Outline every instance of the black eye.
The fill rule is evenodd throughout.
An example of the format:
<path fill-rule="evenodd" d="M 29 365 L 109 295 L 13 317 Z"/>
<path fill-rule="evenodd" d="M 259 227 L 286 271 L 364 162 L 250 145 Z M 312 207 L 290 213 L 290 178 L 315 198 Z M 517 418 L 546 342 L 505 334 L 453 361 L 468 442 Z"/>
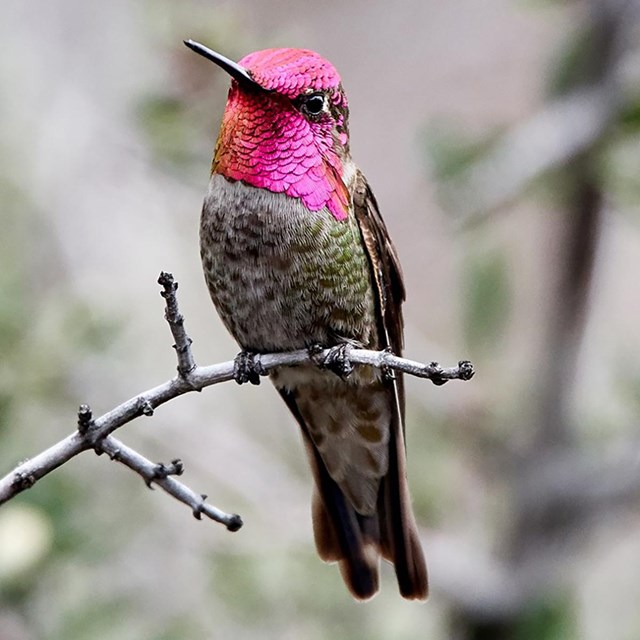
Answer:
<path fill-rule="evenodd" d="M 320 115 L 323 111 L 325 102 L 324 95 L 320 93 L 314 93 L 303 97 L 301 103 L 302 108 L 304 112 L 312 116 Z"/>

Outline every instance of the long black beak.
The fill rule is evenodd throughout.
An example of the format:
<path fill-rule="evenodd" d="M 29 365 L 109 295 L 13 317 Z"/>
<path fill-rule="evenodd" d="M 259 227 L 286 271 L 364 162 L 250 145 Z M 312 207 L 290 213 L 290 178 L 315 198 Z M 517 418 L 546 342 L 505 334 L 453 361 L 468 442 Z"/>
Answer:
<path fill-rule="evenodd" d="M 247 70 L 235 62 L 199 43 L 190 39 L 184 41 L 184 44 L 195 52 L 213 62 L 224 70 L 241 84 L 245 88 L 257 91 L 268 91 L 253 79 Z"/>

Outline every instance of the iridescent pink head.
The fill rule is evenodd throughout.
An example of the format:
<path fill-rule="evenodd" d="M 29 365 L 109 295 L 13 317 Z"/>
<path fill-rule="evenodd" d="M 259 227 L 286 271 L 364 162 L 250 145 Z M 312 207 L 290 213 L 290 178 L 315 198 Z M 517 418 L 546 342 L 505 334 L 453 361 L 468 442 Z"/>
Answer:
<path fill-rule="evenodd" d="M 269 49 L 248 54 L 237 64 L 197 43 L 186 41 L 187 46 L 216 63 L 228 72 L 233 78 L 212 165 L 212 172 L 219 173 L 232 180 L 241 180 L 250 185 L 301 199 L 308 209 L 317 211 L 327 207 L 338 221 L 347 218 L 350 205 L 349 194 L 343 180 L 343 162 L 348 156 L 348 104 L 337 72 L 331 64 L 315 52 L 297 49 Z"/>

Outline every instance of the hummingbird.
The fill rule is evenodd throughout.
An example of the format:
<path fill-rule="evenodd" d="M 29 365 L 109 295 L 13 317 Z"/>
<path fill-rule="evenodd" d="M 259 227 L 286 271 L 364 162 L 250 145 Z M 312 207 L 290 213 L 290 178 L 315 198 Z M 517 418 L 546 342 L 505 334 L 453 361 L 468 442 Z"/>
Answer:
<path fill-rule="evenodd" d="M 406 296 L 399 260 L 369 184 L 350 156 L 347 98 L 338 73 L 332 64 L 312 50 L 285 48 L 256 51 L 235 62 L 197 42 L 186 40 L 184 44 L 231 75 L 231 84 L 212 161 L 210 181 L 200 217 L 200 247 L 205 280 L 213 303 L 226 327 L 242 348 L 241 356 L 323 347 L 339 353 L 347 344 L 401 354 L 403 343 L 402 304 Z M 269 376 L 299 425 L 314 479 L 312 518 L 317 554 L 326 562 L 337 562 L 346 585 L 356 600 L 367 600 L 378 592 L 380 557 L 393 564 L 402 597 L 423 601 L 428 593 L 427 571 L 410 499 L 406 473 L 403 376 L 364 366 L 355 367 L 349 375 L 311 364 L 277 368 Z"/>

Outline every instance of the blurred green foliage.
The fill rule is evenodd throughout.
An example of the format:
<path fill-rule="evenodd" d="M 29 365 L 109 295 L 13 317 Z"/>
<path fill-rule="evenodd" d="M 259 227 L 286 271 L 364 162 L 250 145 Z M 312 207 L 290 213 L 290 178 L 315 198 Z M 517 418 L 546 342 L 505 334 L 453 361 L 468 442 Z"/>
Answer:
<path fill-rule="evenodd" d="M 499 247 L 480 253 L 469 251 L 464 272 L 464 325 L 466 340 L 473 353 L 486 355 L 497 348 L 510 322 L 511 299 L 508 258 L 505 251 Z"/>
<path fill-rule="evenodd" d="M 440 119 L 431 123 L 424 128 L 421 136 L 425 150 L 425 157 L 438 184 L 459 176 L 473 165 L 489 151 L 500 136 L 502 130 L 497 128 L 480 136 L 468 132 L 454 123 Z"/>
<path fill-rule="evenodd" d="M 185 116 L 185 103 L 180 99 L 168 96 L 149 96 L 138 106 L 138 119 L 145 134 L 154 158 L 160 163 L 168 163 L 178 168 L 188 166 L 193 159 L 189 151 L 194 145 L 194 140 L 196 133 L 190 125 L 191 120 Z"/>
<path fill-rule="evenodd" d="M 554 592 L 548 594 L 544 601 L 537 603 L 537 606 L 532 606 L 522 617 L 514 633 L 513 640 L 567 640 L 578 637 L 573 610 L 573 601 L 565 594 Z"/>

